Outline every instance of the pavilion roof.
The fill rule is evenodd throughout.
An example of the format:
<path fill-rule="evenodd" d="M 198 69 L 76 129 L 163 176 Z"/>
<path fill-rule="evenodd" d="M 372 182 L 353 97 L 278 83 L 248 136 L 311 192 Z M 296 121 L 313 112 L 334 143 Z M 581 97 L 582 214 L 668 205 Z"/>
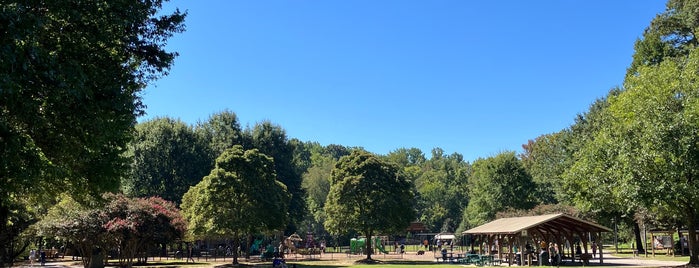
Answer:
<path fill-rule="evenodd" d="M 536 231 L 540 233 L 558 233 L 562 232 L 571 233 L 596 232 L 611 232 L 611 229 L 595 223 L 579 219 L 565 214 L 560 213 L 558 214 L 551 214 L 535 216 L 531 216 L 504 218 L 498 219 L 463 232 L 463 234 L 478 234 L 482 235 L 491 234 L 517 234 L 526 231 L 531 232 Z"/>

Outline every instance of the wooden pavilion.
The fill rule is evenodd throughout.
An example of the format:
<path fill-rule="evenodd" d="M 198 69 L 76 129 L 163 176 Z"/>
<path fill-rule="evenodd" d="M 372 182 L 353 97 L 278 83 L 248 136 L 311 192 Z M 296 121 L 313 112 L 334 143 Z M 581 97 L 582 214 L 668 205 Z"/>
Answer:
<path fill-rule="evenodd" d="M 464 235 L 472 235 L 480 244 L 481 254 L 497 254 L 499 259 L 506 259 L 511 266 L 518 249 L 531 249 L 532 253 L 537 249 L 548 251 L 548 246 L 552 246 L 563 256 L 569 256 L 573 260 L 577 259 L 584 260 L 592 255 L 586 252 L 589 245 L 596 237 L 600 237 L 601 232 L 612 232 L 609 228 L 587 221 L 563 214 L 550 214 L 546 215 L 504 218 L 498 219 L 463 232 Z M 582 243 L 584 251 L 576 253 L 573 246 L 577 243 Z M 599 246 L 599 261 L 603 264 L 602 251 L 603 247 Z M 527 253 L 528 262 L 531 266 L 532 260 L 532 255 Z M 564 251 L 569 248 L 569 255 Z M 489 249 L 496 249 L 492 253 Z M 523 264 L 527 260 L 521 260 Z"/>

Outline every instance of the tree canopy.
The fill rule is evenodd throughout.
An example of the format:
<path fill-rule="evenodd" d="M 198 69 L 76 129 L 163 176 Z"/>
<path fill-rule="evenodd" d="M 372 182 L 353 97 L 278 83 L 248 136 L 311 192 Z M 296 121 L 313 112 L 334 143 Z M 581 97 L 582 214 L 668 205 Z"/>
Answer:
<path fill-rule="evenodd" d="M 118 189 L 119 178 L 126 172 L 126 160 L 123 155 L 137 116 L 144 113 L 139 93 L 149 81 L 167 73 L 177 54 L 163 49 L 167 41 L 174 33 L 183 31 L 185 14 L 177 10 L 171 13 L 161 13 L 162 1 L 112 0 L 106 1 L 4 1 L 0 10 L 0 124 L 0 196 L 0 229 L 4 230 L 14 223 L 8 221 L 25 210 L 8 209 L 21 204 L 17 200 L 32 200 L 36 204 L 51 203 L 58 194 L 67 191 L 77 198 L 97 196 L 104 191 Z M 0 259 L 8 261 L 15 257 L 6 255 L 10 251 L 5 248 L 14 237 L 0 236 Z"/>
<path fill-rule="evenodd" d="M 285 185 L 277 180 L 272 158 L 259 152 L 257 149 L 245 150 L 240 145 L 236 145 L 226 150 L 217 158 L 215 168 L 200 182 L 185 193 L 181 206 L 190 230 L 195 237 L 210 237 L 227 236 L 234 237 L 235 249 L 239 239 L 243 234 L 284 229 L 289 219 L 288 208 L 291 197 Z M 237 263 L 237 251 L 234 251 L 233 263 Z"/>
<path fill-rule="evenodd" d="M 536 205 L 535 200 L 533 195 L 536 191 L 536 186 L 528 172 L 524 168 L 521 162 L 516 156 L 514 152 L 503 152 L 496 156 L 483 159 L 476 160 L 473 165 L 473 173 L 469 180 L 469 195 L 471 199 L 465 211 L 461 229 L 465 229 L 469 227 L 474 227 L 494 219 L 497 212 L 502 211 L 509 208 L 514 209 L 530 209 Z"/>
<path fill-rule="evenodd" d="M 391 233 L 404 231 L 415 217 L 413 188 L 410 182 L 406 180 L 397 167 L 384 161 L 372 154 L 362 150 L 355 150 L 350 155 L 340 158 L 331 173 L 331 184 L 325 207 L 327 218 L 324 225 L 331 233 L 337 234 L 351 230 L 355 230 L 365 235 L 370 242 L 373 235 L 383 232 Z M 371 259 L 371 243 L 366 243 L 367 259 Z"/>
<path fill-rule="evenodd" d="M 168 118 L 156 118 L 136 125 L 133 141 L 129 144 L 127 154 L 132 161 L 129 174 L 121 180 L 121 187 L 124 193 L 130 196 L 140 197 L 159 196 L 165 199 L 179 204 L 184 193 L 192 186 L 199 182 L 211 169 L 213 162 L 209 159 L 210 155 L 205 142 L 197 136 L 192 128 L 181 121 Z"/>

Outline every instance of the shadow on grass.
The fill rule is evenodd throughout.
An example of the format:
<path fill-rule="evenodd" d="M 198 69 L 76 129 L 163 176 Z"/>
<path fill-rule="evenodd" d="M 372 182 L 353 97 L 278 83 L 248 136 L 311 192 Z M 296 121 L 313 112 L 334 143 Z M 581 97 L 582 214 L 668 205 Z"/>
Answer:
<path fill-rule="evenodd" d="M 132 267 L 138 267 L 161 268 L 168 268 L 185 267 L 192 266 L 190 267 L 201 266 L 211 266 L 211 264 L 207 262 L 195 262 L 173 261 L 163 262 L 155 261 L 150 261 L 146 263 L 134 263 Z M 111 262 L 109 266 L 118 267 L 118 263 L 113 265 Z"/>
<path fill-rule="evenodd" d="M 328 263 L 325 261 L 303 261 L 299 263 L 295 262 L 287 262 L 286 264 L 287 268 L 331 268 L 350 267 L 359 265 L 366 266 L 373 266 L 380 267 L 383 265 L 407 265 L 411 266 L 418 265 L 433 265 L 438 263 L 427 261 L 401 260 L 375 260 L 367 261 L 364 259 L 350 263 L 342 264 Z M 235 265 L 232 264 L 218 265 L 214 268 L 241 267 L 272 267 L 272 263 L 247 263 Z"/>

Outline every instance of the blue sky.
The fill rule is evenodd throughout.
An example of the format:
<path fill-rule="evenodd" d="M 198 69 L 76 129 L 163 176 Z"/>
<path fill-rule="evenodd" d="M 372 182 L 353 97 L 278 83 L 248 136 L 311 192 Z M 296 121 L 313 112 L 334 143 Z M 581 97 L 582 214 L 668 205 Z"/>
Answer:
<path fill-rule="evenodd" d="M 631 60 L 634 42 L 656 14 L 664 11 L 665 1 L 607 1 L 600 0 L 484 1 L 451 0 L 391 1 L 376 0 L 278 1 L 252 0 L 230 1 L 176 1 L 167 2 L 166 9 L 177 7 L 188 12 L 187 31 L 172 38 L 166 48 L 180 53 L 169 75 L 150 85 L 142 94 L 147 114 L 138 121 L 167 116 L 193 124 L 225 109 L 235 112 L 244 126 L 268 120 L 284 128 L 290 138 L 329 144 L 363 147 L 374 153 L 384 154 L 401 147 L 421 149 L 429 158 L 432 148 L 441 147 L 447 154 L 460 153 L 469 161 L 511 150 L 520 152 L 522 144 L 541 135 L 559 131 L 571 125 L 575 116 L 584 112 L 595 99 L 605 96 L 609 89 L 622 84 L 625 71 Z"/>

